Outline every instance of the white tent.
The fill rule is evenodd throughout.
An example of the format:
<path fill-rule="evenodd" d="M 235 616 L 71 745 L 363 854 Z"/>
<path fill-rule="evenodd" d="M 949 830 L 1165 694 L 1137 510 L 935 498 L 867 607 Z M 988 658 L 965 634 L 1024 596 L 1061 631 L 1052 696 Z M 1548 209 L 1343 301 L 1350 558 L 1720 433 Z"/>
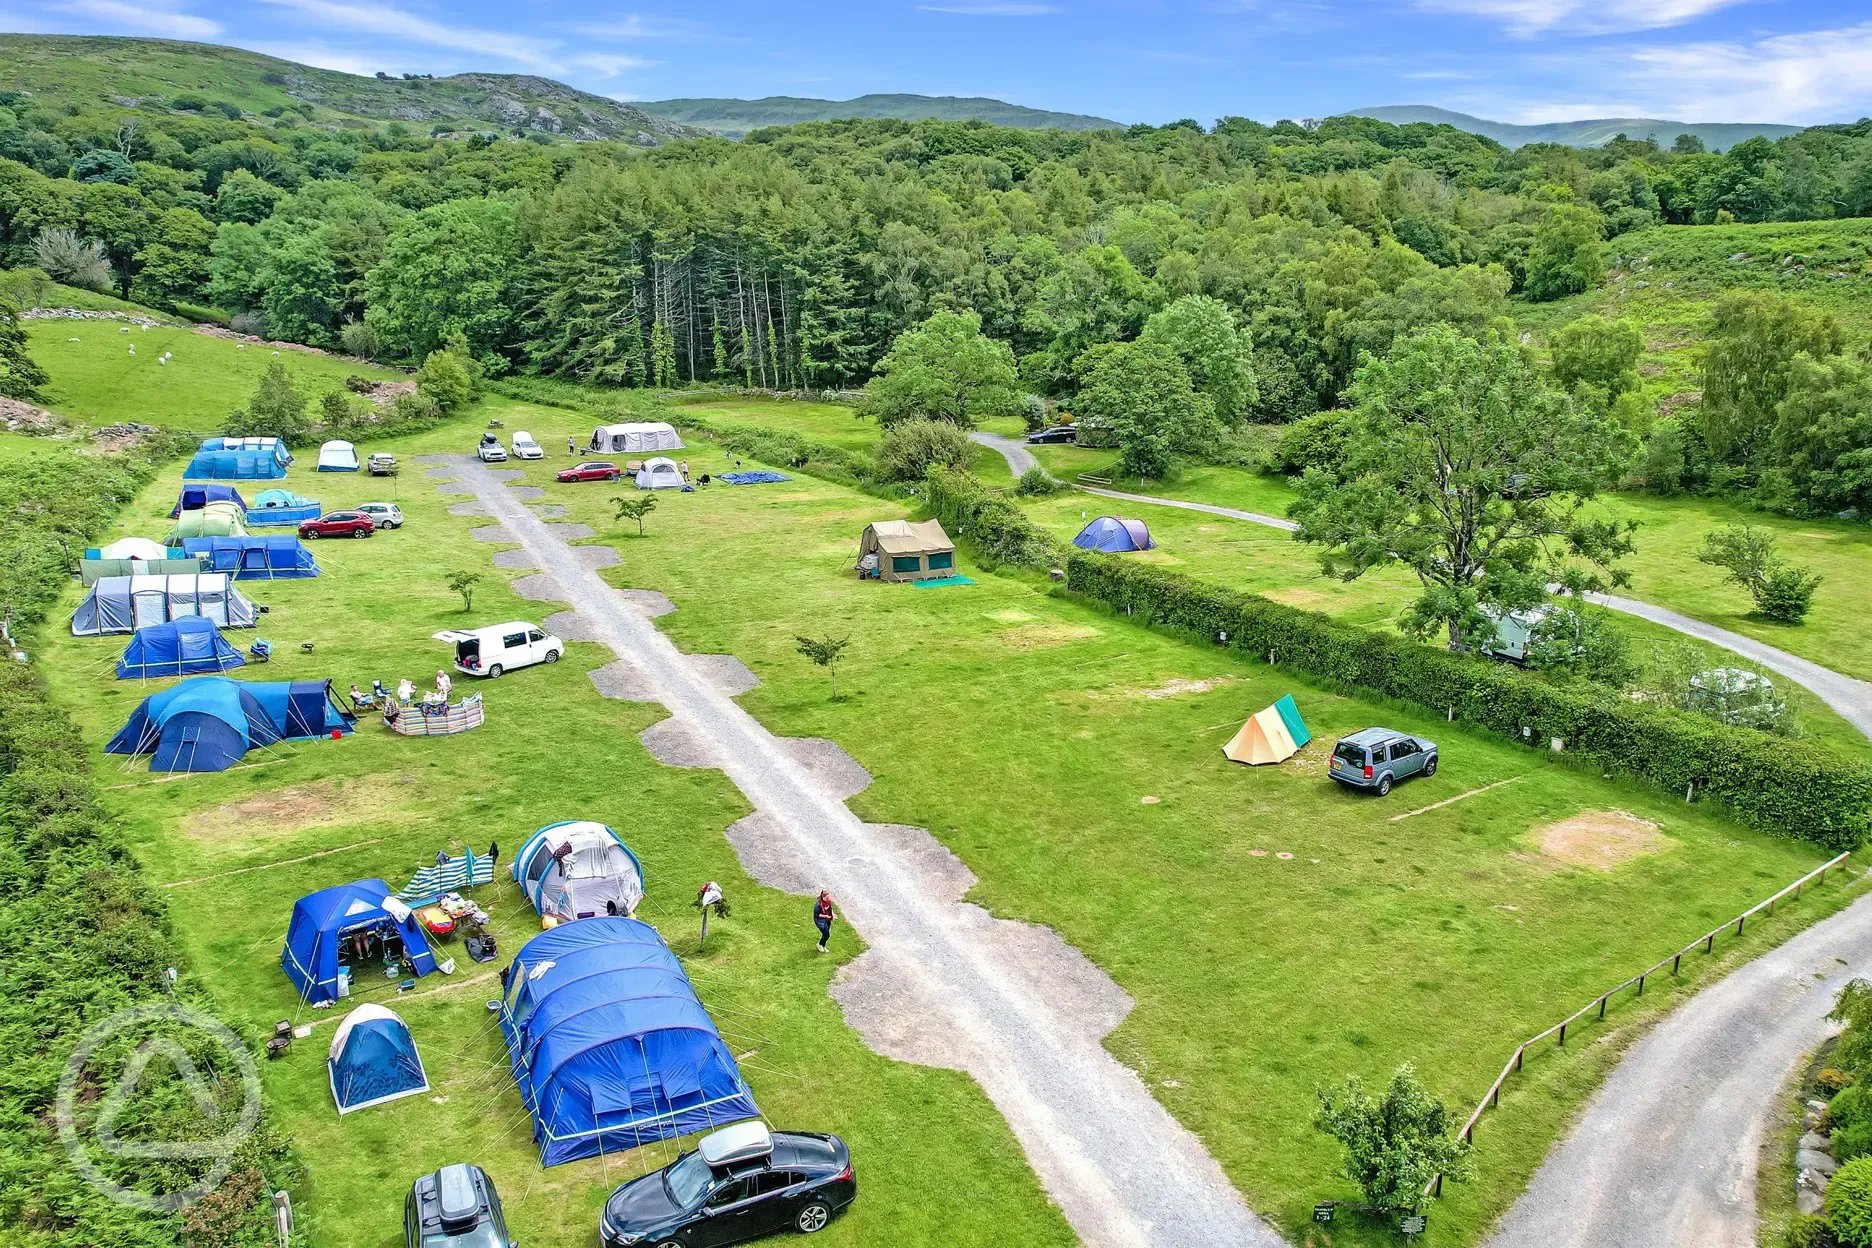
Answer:
<path fill-rule="evenodd" d="M 162 561 L 169 558 L 168 549 L 158 542 L 142 537 L 126 537 L 99 549 L 97 558 L 105 560 L 125 560 Z"/>
<path fill-rule="evenodd" d="M 671 425 L 661 422 L 644 422 L 597 426 L 592 436 L 589 449 L 597 453 L 640 453 L 666 450 L 683 449 L 684 445 Z"/>
<path fill-rule="evenodd" d="M 132 633 L 138 628 L 191 615 L 205 616 L 221 628 L 256 626 L 255 605 L 232 586 L 227 573 L 116 576 L 99 578 L 75 611 L 71 626 L 74 637 Z"/>
<path fill-rule="evenodd" d="M 638 489 L 680 489 L 684 484 L 679 468 L 675 461 L 665 457 L 658 457 L 647 460 L 635 476 L 635 483 Z"/>
<path fill-rule="evenodd" d="M 608 914 L 607 901 L 620 913 L 629 916 L 643 898 L 644 887 L 642 867 L 614 829 L 593 821 L 566 821 L 542 828 L 522 846 L 511 864 L 513 877 L 541 914 L 567 920 Z"/>
<path fill-rule="evenodd" d="M 317 472 L 357 472 L 360 466 L 356 448 L 351 442 L 340 440 L 334 440 L 323 443 L 320 449 L 317 465 Z"/>

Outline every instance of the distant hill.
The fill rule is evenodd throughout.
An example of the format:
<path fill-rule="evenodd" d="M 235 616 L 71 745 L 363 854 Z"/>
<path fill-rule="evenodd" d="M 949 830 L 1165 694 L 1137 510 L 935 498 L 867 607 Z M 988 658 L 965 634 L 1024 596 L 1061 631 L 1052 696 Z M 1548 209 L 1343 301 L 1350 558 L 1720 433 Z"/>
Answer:
<path fill-rule="evenodd" d="M 841 101 L 776 95 L 752 100 L 725 98 L 685 98 L 638 102 L 641 108 L 656 116 L 704 128 L 729 137 L 739 137 L 756 128 L 806 122 L 862 118 L 976 120 L 1014 128 L 1079 130 L 1123 128 L 1119 122 L 1099 117 L 1034 109 L 988 98 L 891 94 L 872 94 Z"/>
<path fill-rule="evenodd" d="M 1669 147 L 1680 133 L 1689 133 L 1701 139 L 1710 151 L 1721 151 L 1757 135 L 1773 139 L 1797 133 L 1803 128 L 1786 125 L 1737 123 L 1688 123 L 1657 119 L 1623 118 L 1595 119 L 1527 126 L 1496 122 L 1432 106 L 1389 106 L 1349 110 L 1348 115 L 1369 117 L 1397 124 L 1420 122 L 1444 124 L 1492 139 L 1512 148 L 1532 143 L 1551 143 L 1577 147 L 1599 147 L 1621 133 L 1632 139 L 1652 138 L 1662 147 Z"/>
<path fill-rule="evenodd" d="M 541 132 L 576 140 L 615 140 L 650 146 L 675 138 L 697 137 L 704 132 L 620 102 L 541 77 L 471 72 L 442 78 L 365 77 L 298 64 L 237 48 L 158 39 L 0 34 L 0 89 L 23 91 L 50 105 L 141 104 L 191 95 L 234 106 L 250 117 L 274 115 L 284 106 L 311 113 L 311 120 L 353 127 L 399 121 L 413 128 Z"/>

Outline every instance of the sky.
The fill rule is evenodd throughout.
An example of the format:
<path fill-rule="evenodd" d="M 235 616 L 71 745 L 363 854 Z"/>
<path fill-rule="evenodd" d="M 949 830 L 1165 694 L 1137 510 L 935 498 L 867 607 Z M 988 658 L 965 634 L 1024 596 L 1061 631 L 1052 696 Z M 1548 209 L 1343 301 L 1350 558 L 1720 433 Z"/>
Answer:
<path fill-rule="evenodd" d="M 145 35 L 236 45 L 315 65 L 361 73 L 494 71 L 541 74 L 620 99 L 784 94 L 842 99 L 874 91 L 987 96 L 1035 107 L 1151 123 L 1230 116 L 1301 119 L 1385 104 L 1432 104 L 1500 121 L 1535 123 L 1597 117 L 1643 117 L 1682 121 L 1814 124 L 1872 116 L 1872 0 L 1098 0 L 750 0 L 524 3 L 490 0 L 0 0 L 0 30 Z"/>

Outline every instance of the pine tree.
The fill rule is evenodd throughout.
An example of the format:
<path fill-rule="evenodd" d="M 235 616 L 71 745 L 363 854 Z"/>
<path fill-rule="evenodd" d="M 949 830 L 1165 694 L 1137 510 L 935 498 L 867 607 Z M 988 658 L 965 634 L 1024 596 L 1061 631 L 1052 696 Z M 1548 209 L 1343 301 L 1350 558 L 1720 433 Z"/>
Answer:
<path fill-rule="evenodd" d="M 712 376 L 718 381 L 726 379 L 728 372 L 727 351 L 720 321 L 716 319 L 713 324 L 711 349 L 712 359 Z"/>

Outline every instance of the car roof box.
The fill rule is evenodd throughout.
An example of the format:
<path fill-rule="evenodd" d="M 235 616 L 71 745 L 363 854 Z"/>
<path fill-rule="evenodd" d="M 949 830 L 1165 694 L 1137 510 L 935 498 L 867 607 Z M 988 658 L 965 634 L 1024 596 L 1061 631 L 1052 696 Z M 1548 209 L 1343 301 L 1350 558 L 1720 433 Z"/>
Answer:
<path fill-rule="evenodd" d="M 699 1143 L 698 1150 L 705 1163 L 712 1168 L 727 1167 L 765 1157 L 772 1153 L 773 1145 L 771 1133 L 765 1123 L 757 1119 L 735 1124 L 707 1135 Z"/>
<path fill-rule="evenodd" d="M 442 1167 L 436 1174 L 438 1201 L 438 1212 L 446 1232 L 452 1232 L 474 1228 L 481 1210 L 481 1202 L 470 1166 L 463 1162 Z"/>

